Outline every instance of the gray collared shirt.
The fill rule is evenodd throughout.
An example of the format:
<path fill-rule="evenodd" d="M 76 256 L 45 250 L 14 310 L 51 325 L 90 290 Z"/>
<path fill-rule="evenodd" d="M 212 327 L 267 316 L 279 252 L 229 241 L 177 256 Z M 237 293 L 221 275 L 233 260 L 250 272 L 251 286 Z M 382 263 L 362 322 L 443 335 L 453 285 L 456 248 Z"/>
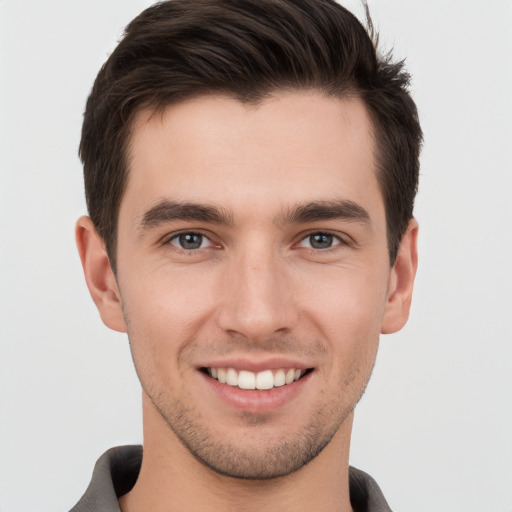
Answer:
<path fill-rule="evenodd" d="M 91 481 L 85 493 L 78 503 L 69 512 L 121 512 L 117 498 L 128 492 L 134 486 L 139 473 L 142 460 L 142 446 L 133 445 L 113 448 L 100 457 L 95 466 Z M 374 479 L 366 473 L 355 468 L 351 467 L 349 473 L 350 499 L 354 512 L 392 512 L 389 507 L 380 489 Z"/>

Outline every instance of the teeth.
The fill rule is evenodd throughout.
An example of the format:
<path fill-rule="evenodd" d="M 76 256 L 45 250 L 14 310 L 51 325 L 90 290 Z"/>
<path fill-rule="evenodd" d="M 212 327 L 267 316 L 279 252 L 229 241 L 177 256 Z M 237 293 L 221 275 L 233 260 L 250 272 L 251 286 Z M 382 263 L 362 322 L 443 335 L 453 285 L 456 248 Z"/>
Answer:
<path fill-rule="evenodd" d="M 298 369 L 290 369 L 266 370 L 256 373 L 244 370 L 238 372 L 232 368 L 209 368 L 208 372 L 211 377 L 216 379 L 221 383 L 247 390 L 266 390 L 290 384 L 304 375 L 305 371 Z"/>
<path fill-rule="evenodd" d="M 253 372 L 245 371 L 240 371 L 238 378 L 238 385 L 241 389 L 252 390 L 256 388 L 256 377 Z"/>
<path fill-rule="evenodd" d="M 256 389 L 263 390 L 270 389 L 274 387 L 274 378 L 273 374 L 271 370 L 268 370 L 260 372 L 256 375 Z"/>
<path fill-rule="evenodd" d="M 278 387 L 282 386 L 286 384 L 286 379 L 284 370 L 279 369 L 275 374 L 274 377 L 274 387 Z"/>
<path fill-rule="evenodd" d="M 226 383 L 229 385 L 234 386 L 238 386 L 238 375 L 236 371 L 232 368 L 229 368 L 226 373 Z"/>

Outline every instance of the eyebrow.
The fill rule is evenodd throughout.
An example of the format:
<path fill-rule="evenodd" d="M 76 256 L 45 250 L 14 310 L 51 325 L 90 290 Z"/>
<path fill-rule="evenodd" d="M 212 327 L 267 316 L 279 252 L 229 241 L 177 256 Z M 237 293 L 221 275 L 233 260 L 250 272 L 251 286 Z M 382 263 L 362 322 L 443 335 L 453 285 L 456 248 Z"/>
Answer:
<path fill-rule="evenodd" d="M 165 223 L 184 220 L 204 222 L 214 224 L 233 226 L 232 214 L 228 210 L 209 205 L 167 200 L 162 200 L 143 214 L 138 226 L 138 231 L 145 231 Z"/>
<path fill-rule="evenodd" d="M 354 222 L 358 222 L 366 224 L 370 224 L 370 217 L 366 209 L 353 201 L 349 200 L 334 200 L 332 201 L 319 201 L 304 203 L 300 203 L 288 209 L 283 214 L 279 215 L 274 219 L 274 223 L 281 225 L 288 224 L 296 224 L 327 220 L 334 220 L 339 219 Z"/>
<path fill-rule="evenodd" d="M 144 213 L 138 225 L 138 232 L 146 231 L 165 223 L 176 221 L 196 221 L 228 226 L 234 226 L 233 215 L 229 210 L 211 205 L 167 200 L 162 200 Z M 335 200 L 331 201 L 317 201 L 297 204 L 288 208 L 285 212 L 274 217 L 273 221 L 275 225 L 297 224 L 327 220 L 343 219 L 352 222 L 370 223 L 370 216 L 364 208 L 351 200 Z"/>

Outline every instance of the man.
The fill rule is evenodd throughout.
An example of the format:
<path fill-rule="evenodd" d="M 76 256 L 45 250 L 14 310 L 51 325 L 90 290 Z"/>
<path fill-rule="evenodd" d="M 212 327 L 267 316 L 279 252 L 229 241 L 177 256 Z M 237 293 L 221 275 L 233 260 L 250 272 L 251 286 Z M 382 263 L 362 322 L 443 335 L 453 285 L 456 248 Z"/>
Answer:
<path fill-rule="evenodd" d="M 417 224 L 413 217 L 421 133 L 415 106 L 407 91 L 408 79 L 401 66 L 377 57 L 370 37 L 354 16 L 332 0 L 177 0 L 160 3 L 142 13 L 127 27 L 125 36 L 98 75 L 87 104 L 80 147 L 90 217 L 78 219 L 76 236 L 87 284 L 105 325 L 128 334 L 134 362 L 143 390 L 144 446 L 111 449 L 98 461 L 91 484 L 73 511 L 263 510 L 389 511 L 378 485 L 368 475 L 348 466 L 353 409 L 362 395 L 374 365 L 380 334 L 398 331 L 407 321 L 417 260 Z"/>

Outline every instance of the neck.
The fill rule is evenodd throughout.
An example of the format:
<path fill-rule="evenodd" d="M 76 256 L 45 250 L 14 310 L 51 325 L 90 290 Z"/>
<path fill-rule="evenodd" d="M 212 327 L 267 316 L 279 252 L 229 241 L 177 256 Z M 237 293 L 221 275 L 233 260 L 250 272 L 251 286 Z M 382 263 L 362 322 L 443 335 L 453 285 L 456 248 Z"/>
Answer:
<path fill-rule="evenodd" d="M 179 441 L 153 406 L 144 400 L 144 449 L 142 465 L 138 479 L 133 489 L 119 500 L 122 512 L 166 512 L 186 510 L 190 512 L 227 512 L 243 510 L 247 512 L 266 510 L 278 510 L 299 512 L 315 510 L 329 510 L 343 512 L 351 512 L 348 479 L 348 461 L 352 416 L 348 417 L 330 442 L 319 455 L 308 464 L 287 476 L 263 480 L 247 480 L 222 475 L 202 464 Z"/>

